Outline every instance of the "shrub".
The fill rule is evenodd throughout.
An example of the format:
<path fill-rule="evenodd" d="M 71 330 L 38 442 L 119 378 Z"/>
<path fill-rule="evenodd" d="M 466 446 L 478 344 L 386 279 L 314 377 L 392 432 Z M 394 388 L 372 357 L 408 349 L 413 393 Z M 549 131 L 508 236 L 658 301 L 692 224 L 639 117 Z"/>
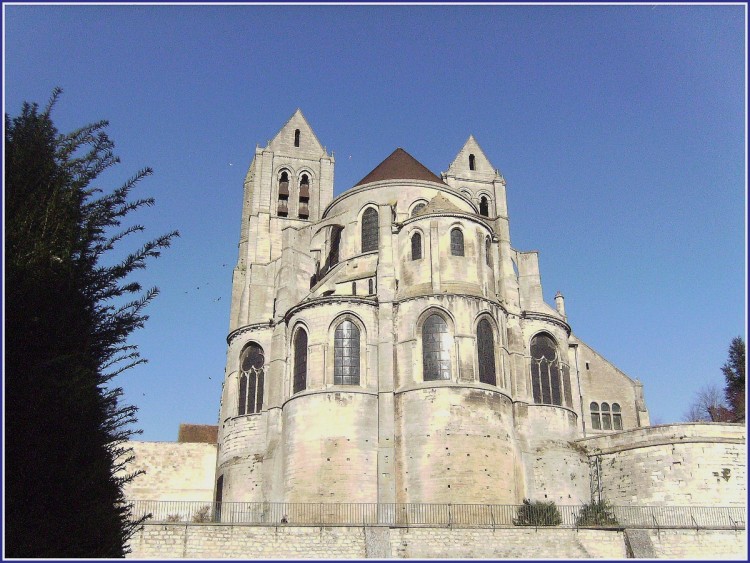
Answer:
<path fill-rule="evenodd" d="M 593 501 L 583 506 L 576 520 L 576 525 L 581 527 L 590 526 L 616 526 L 620 525 L 612 511 L 612 506 L 605 500 L 600 501 Z"/>
<path fill-rule="evenodd" d="M 528 499 L 523 499 L 523 505 L 519 506 L 513 524 L 519 526 L 555 526 L 562 523 L 562 519 L 558 509 L 553 501 L 546 502 L 538 501 L 533 502 Z"/>
<path fill-rule="evenodd" d="M 179 522 L 183 519 L 182 518 L 179 514 L 170 514 L 165 518 L 166 522 Z"/>
<path fill-rule="evenodd" d="M 210 515 L 210 509 L 211 509 L 210 505 L 205 505 L 198 510 L 193 514 L 192 522 L 197 523 L 209 522 L 211 520 Z"/>

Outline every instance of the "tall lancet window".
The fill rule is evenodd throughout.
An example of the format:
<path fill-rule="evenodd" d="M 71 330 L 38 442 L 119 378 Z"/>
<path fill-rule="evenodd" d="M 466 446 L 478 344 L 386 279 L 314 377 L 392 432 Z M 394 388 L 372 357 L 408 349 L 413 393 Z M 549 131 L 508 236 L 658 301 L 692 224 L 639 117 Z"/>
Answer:
<path fill-rule="evenodd" d="M 550 335 L 543 333 L 535 336 L 531 343 L 531 371 L 533 396 L 535 403 L 572 406 L 572 399 L 570 393 L 569 371 L 566 364 L 561 361 L 555 341 Z"/>
<path fill-rule="evenodd" d="M 296 129 L 294 135 L 294 147 L 299 147 L 300 145 L 300 130 L 298 129 Z"/>
<path fill-rule="evenodd" d="M 450 380 L 451 368 L 450 354 L 453 340 L 445 320 L 439 314 L 432 314 L 425 321 L 422 328 L 422 343 L 423 377 L 424 381 L 439 380 Z"/>
<path fill-rule="evenodd" d="M 469 157 L 469 167 L 471 171 L 475 170 L 475 156 L 474 154 L 470 154 Z"/>
<path fill-rule="evenodd" d="M 479 382 L 496 385 L 495 351 L 493 331 L 492 326 L 487 319 L 482 319 L 479 323 L 477 329 L 477 344 L 479 371 Z"/>
<path fill-rule="evenodd" d="M 358 385 L 360 381 L 360 332 L 357 326 L 351 320 L 343 320 L 336 328 L 334 334 L 334 385 Z"/>
<path fill-rule="evenodd" d="M 263 348 L 255 343 L 251 343 L 243 349 L 240 359 L 239 396 L 238 415 L 259 413 L 262 407 L 263 397 L 264 375 L 264 365 L 265 361 Z"/>
<path fill-rule="evenodd" d="M 491 264 L 491 241 L 489 237 L 486 237 L 485 244 L 485 253 L 486 265 L 490 266 Z"/>
<path fill-rule="evenodd" d="M 362 214 L 362 225 L 361 229 L 362 241 L 362 253 L 377 250 L 379 246 L 378 211 L 373 208 L 369 208 Z"/>
<path fill-rule="evenodd" d="M 293 382 L 293 393 L 297 393 L 306 389 L 307 364 L 308 342 L 307 333 L 303 328 L 299 328 L 295 334 L 294 343 L 294 359 Z"/>

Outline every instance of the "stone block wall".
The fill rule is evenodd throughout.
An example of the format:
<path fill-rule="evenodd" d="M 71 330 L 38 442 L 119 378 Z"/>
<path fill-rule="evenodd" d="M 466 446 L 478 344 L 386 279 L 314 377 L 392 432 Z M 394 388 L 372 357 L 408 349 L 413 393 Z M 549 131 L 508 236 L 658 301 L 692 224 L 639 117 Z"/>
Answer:
<path fill-rule="evenodd" d="M 731 531 L 727 530 L 648 530 L 656 558 L 673 559 L 699 559 L 708 558 L 714 560 L 730 559 L 747 560 L 747 534 L 746 530 Z"/>
<path fill-rule="evenodd" d="M 213 499 L 217 444 L 201 443 L 143 442 L 133 441 L 127 444 L 133 449 L 134 460 L 127 467 L 128 472 L 144 470 L 145 474 L 140 475 L 124 486 L 125 497 L 132 500 L 209 501 Z"/>
<path fill-rule="evenodd" d="M 622 559 L 628 557 L 624 533 L 617 530 L 526 528 L 472 529 L 458 528 L 421 528 L 286 526 L 281 527 L 209 524 L 151 524 L 143 527 L 131 540 L 129 558 L 146 559 L 185 558 L 216 559 L 298 559 L 426 558 L 468 558 L 575 559 L 579 558 Z M 700 530 L 647 530 L 656 558 L 728 559 L 743 559 L 746 553 L 746 531 Z"/>
<path fill-rule="evenodd" d="M 586 448 L 591 457 L 600 459 L 600 476 L 602 497 L 615 505 L 700 506 L 744 506 L 746 502 L 746 473 L 745 426 L 737 424 L 701 423 L 688 423 L 643 428 L 610 435 L 584 439 L 576 442 Z"/>

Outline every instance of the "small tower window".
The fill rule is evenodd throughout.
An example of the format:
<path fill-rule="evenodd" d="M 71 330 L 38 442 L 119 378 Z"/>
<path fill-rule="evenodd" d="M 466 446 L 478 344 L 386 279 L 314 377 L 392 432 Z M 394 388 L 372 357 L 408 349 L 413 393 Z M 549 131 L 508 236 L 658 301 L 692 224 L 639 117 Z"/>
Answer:
<path fill-rule="evenodd" d="M 487 197 L 483 196 L 482 195 L 480 202 L 480 215 L 485 216 L 489 216 L 489 202 Z"/>
<path fill-rule="evenodd" d="M 474 154 L 470 154 L 469 157 L 469 169 L 473 171 L 475 170 L 475 156 Z"/>
<path fill-rule="evenodd" d="M 352 282 L 352 295 L 357 295 L 357 289 L 356 282 Z"/>
<path fill-rule="evenodd" d="M 421 234 L 419 232 L 412 234 L 411 241 L 411 256 L 412 260 L 417 260 L 422 258 L 422 249 Z"/>
<path fill-rule="evenodd" d="M 485 253 L 486 263 L 489 267 L 491 264 L 491 241 L 489 237 L 486 237 L 485 246 Z"/>
<path fill-rule="evenodd" d="M 450 237 L 451 253 L 454 256 L 464 256 L 464 239 L 462 231 L 458 228 L 453 228 L 450 233 Z"/>
<path fill-rule="evenodd" d="M 369 279 L 368 282 L 368 294 L 370 295 L 374 295 L 374 281 L 373 279 Z"/>
<path fill-rule="evenodd" d="M 294 135 L 294 145 L 295 147 L 299 147 L 300 145 L 300 130 L 298 129 L 296 129 Z"/>
<path fill-rule="evenodd" d="M 379 221 L 378 211 L 370 206 L 363 214 L 362 219 L 361 235 L 362 237 L 362 253 L 377 250 L 379 245 L 378 219 Z"/>

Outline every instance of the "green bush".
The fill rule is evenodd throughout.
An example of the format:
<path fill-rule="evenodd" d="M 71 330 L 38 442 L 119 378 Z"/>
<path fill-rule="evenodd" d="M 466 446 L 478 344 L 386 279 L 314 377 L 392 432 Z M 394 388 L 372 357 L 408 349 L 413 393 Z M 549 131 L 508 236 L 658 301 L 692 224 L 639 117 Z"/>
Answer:
<path fill-rule="evenodd" d="M 546 502 L 538 501 L 533 502 L 528 499 L 523 499 L 523 505 L 518 507 L 516 517 L 513 521 L 514 525 L 519 526 L 555 526 L 562 523 L 562 519 L 558 509 L 553 501 Z"/>
<path fill-rule="evenodd" d="M 605 500 L 601 501 L 593 501 L 589 504 L 585 504 L 579 514 L 576 521 L 576 525 L 581 527 L 592 526 L 616 526 L 620 525 L 612 511 L 612 506 Z"/>

